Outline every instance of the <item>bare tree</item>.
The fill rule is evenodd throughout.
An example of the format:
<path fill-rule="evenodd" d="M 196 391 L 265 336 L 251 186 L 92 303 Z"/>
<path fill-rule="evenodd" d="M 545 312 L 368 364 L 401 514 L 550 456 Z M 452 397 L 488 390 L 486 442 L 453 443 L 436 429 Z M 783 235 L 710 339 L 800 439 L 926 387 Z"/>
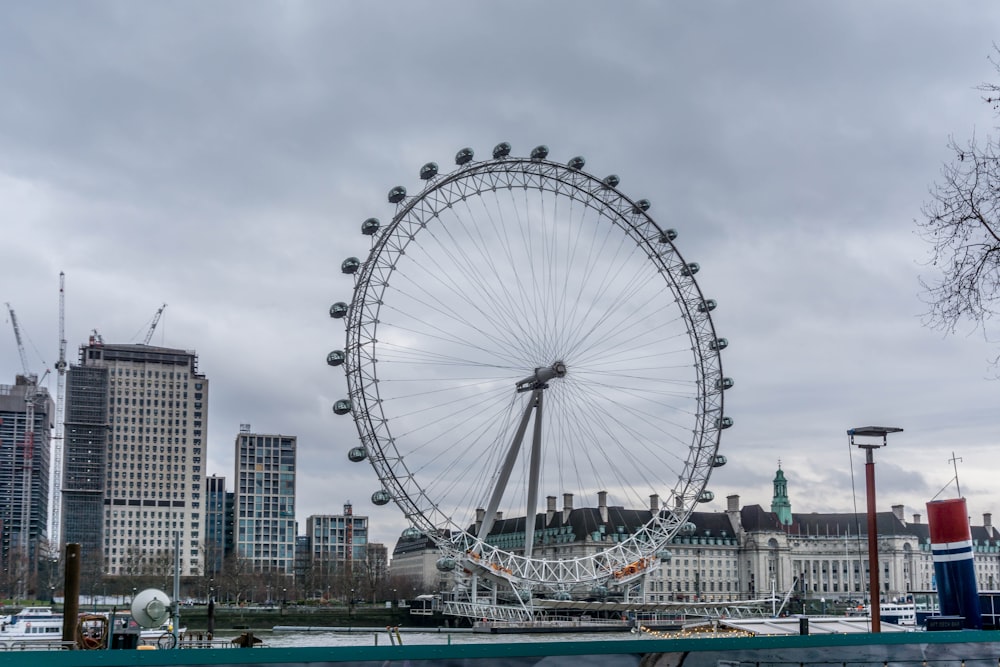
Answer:
<path fill-rule="evenodd" d="M 969 321 L 989 339 L 991 320 L 1000 313 L 1000 142 L 988 135 L 981 141 L 974 136 L 963 144 L 950 138 L 948 146 L 955 156 L 942 170 L 942 179 L 931 188 L 931 199 L 922 206 L 923 218 L 917 221 L 921 236 L 931 244 L 930 263 L 938 273 L 937 277 L 921 280 L 929 308 L 924 318 L 927 325 L 953 334 L 963 321 Z M 997 111 L 1000 100 L 1000 84 L 983 84 L 977 88 L 984 94 L 984 101 Z M 994 46 L 995 54 L 991 61 L 1000 74 L 1000 47 Z M 994 357 L 994 367 L 1000 362 L 1000 357 Z"/>

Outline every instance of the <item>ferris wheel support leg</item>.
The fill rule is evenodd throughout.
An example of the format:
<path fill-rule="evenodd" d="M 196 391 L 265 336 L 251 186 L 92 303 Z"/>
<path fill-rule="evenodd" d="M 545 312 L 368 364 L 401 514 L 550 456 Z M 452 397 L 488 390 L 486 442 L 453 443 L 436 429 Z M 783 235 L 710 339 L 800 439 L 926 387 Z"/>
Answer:
<path fill-rule="evenodd" d="M 486 510 L 482 525 L 478 532 L 477 537 L 480 542 L 484 542 L 494 523 L 497 509 L 504 493 L 519 452 L 536 399 L 535 393 L 540 390 L 535 390 L 531 399 L 526 407 L 517 431 L 505 458 Z"/>
<path fill-rule="evenodd" d="M 524 554 L 526 558 L 532 558 L 534 533 L 541 460 L 541 437 L 543 398 L 542 388 L 533 390 L 533 401 L 535 408 L 535 415 L 532 444 L 530 454 L 529 482 L 525 520 L 525 539 Z"/>

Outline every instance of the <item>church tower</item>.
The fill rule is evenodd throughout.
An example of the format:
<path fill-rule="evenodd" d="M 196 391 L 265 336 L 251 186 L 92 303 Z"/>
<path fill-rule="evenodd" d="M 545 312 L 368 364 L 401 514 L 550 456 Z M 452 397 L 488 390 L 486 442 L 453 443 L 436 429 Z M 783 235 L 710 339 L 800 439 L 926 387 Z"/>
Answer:
<path fill-rule="evenodd" d="M 778 469 L 773 480 L 773 495 L 771 507 L 771 511 L 777 515 L 779 522 L 783 525 L 789 525 L 793 522 L 790 502 L 787 490 L 787 483 L 779 461 Z"/>

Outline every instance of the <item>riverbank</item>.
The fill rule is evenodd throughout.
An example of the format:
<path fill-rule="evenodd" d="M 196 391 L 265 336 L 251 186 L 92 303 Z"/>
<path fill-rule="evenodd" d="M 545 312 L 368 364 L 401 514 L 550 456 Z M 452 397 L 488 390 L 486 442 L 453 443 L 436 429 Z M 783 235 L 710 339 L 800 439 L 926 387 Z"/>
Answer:
<path fill-rule="evenodd" d="M 322 628 L 383 628 L 387 626 L 420 627 L 424 617 L 410 617 L 409 607 L 387 608 L 382 604 L 357 604 L 350 606 L 310 606 L 302 605 L 256 606 L 242 606 L 218 604 L 214 607 L 215 632 L 228 630 L 247 631 L 271 630 L 274 626 L 298 626 Z M 189 633 L 208 632 L 208 609 L 206 605 L 182 606 L 180 608 L 181 627 L 186 627 Z M 118 614 L 130 614 L 127 602 L 121 606 L 81 606 L 80 612 L 114 612 Z M 0 608 L 0 615 L 14 613 L 22 606 Z M 440 619 L 427 624 L 433 626 L 446 624 Z M 57 613 L 62 613 L 62 605 L 52 606 Z M 451 619 L 447 624 L 452 625 L 455 621 Z"/>

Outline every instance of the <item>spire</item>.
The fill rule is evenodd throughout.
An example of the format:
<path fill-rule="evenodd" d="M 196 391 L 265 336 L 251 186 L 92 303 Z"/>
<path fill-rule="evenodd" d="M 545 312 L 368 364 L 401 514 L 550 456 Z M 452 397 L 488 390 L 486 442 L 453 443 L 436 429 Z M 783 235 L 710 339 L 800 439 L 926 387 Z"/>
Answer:
<path fill-rule="evenodd" d="M 771 507 L 771 511 L 777 515 L 779 522 L 783 525 L 791 525 L 793 521 L 790 502 L 787 491 L 787 484 L 779 459 L 778 466 L 773 482 L 773 495 Z"/>

